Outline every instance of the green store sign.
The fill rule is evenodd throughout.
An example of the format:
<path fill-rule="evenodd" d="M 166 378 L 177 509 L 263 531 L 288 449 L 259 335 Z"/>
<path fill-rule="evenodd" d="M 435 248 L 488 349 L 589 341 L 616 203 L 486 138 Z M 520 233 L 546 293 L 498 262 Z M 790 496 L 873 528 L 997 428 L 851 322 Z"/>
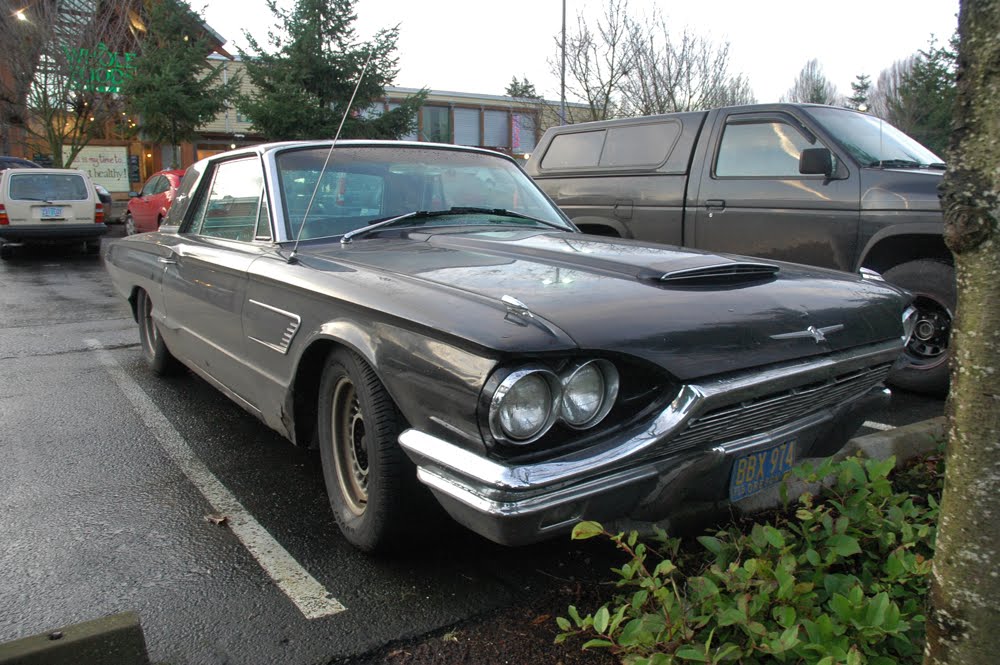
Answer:
<path fill-rule="evenodd" d="M 70 80 L 74 88 L 93 92 L 118 93 L 125 81 L 133 77 L 135 70 L 134 62 L 136 53 L 117 53 L 109 50 L 103 42 L 92 49 L 82 48 L 77 49 L 63 48 L 69 64 Z"/>

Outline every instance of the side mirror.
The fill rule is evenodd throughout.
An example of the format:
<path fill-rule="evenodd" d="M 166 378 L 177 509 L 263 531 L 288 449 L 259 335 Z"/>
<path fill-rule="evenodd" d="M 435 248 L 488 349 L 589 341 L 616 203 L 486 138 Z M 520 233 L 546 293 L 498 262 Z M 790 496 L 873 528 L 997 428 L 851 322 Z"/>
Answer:
<path fill-rule="evenodd" d="M 833 159 L 832 154 L 828 148 L 809 148 L 803 150 L 800 155 L 799 164 L 799 173 L 805 175 L 823 175 L 827 177 L 833 177 Z"/>
<path fill-rule="evenodd" d="M 130 191 L 128 195 L 130 199 L 139 197 L 140 195 L 139 193 L 134 191 Z M 801 159 L 800 162 L 801 164 Z"/>

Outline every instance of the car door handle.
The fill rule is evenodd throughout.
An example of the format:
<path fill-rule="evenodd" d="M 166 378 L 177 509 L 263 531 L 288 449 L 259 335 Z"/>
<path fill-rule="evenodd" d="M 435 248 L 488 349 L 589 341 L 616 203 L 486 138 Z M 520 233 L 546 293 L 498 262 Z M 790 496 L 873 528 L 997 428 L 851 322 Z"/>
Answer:
<path fill-rule="evenodd" d="M 705 201 L 705 205 L 707 209 L 712 210 L 721 210 L 725 208 L 725 200 L 717 199 L 710 199 Z"/>
<path fill-rule="evenodd" d="M 175 259 L 161 257 L 157 259 L 159 263 L 167 265 L 172 265 L 177 264 L 177 260 Z"/>

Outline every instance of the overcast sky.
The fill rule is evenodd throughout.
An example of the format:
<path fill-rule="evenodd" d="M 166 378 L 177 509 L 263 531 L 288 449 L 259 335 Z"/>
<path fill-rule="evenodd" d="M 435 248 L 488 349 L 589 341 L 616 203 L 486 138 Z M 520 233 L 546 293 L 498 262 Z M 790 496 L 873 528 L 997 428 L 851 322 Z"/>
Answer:
<path fill-rule="evenodd" d="M 671 0 L 629 0 L 634 13 L 640 13 L 656 4 L 678 30 L 686 26 L 718 43 L 730 42 L 731 71 L 746 73 L 759 102 L 775 101 L 790 88 L 806 61 L 817 57 L 826 76 L 845 94 L 850 94 L 850 84 L 857 74 L 868 73 L 874 82 L 881 70 L 927 46 L 932 35 L 945 43 L 957 25 L 958 0 L 838 0 L 834 2 L 804 2 L 800 0 Z M 550 60 L 557 60 L 562 7 L 561 0 L 422 0 L 358 0 L 356 29 L 363 39 L 382 27 L 400 24 L 398 86 L 486 94 L 502 94 L 512 76 L 525 77 L 548 99 L 559 99 L 559 76 L 551 74 Z M 233 45 L 245 45 L 241 31 L 247 29 L 263 43 L 273 20 L 263 0 L 209 0 L 205 12 L 207 22 Z M 596 21 L 605 3 L 596 0 L 566 0 L 568 30 L 573 28 L 578 12 Z M 280 6 L 291 6 L 293 0 L 278 0 Z"/>

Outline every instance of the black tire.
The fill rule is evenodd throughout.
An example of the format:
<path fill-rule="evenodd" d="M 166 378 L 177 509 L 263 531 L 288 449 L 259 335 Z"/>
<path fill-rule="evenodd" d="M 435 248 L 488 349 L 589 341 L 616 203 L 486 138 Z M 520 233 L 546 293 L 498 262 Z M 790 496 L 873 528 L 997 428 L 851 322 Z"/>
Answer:
<path fill-rule="evenodd" d="M 375 373 L 361 358 L 347 349 L 339 348 L 328 355 L 320 387 L 318 409 L 318 433 L 323 472 L 331 507 L 340 530 L 352 545 L 365 552 L 383 552 L 403 544 L 417 522 L 413 500 L 416 496 L 415 468 L 396 441 L 405 424 L 394 403 Z"/>
<path fill-rule="evenodd" d="M 907 365 L 891 374 L 888 380 L 893 386 L 915 392 L 943 397 L 948 393 L 950 368 L 948 347 L 957 298 L 954 267 L 938 260 L 923 259 L 900 264 L 885 272 L 883 276 L 887 281 L 907 289 L 916 297 L 914 304 L 920 313 L 916 327 L 906 350 Z"/>
<path fill-rule="evenodd" d="M 180 370 L 181 365 L 167 348 L 160 334 L 152 314 L 152 301 L 145 291 L 139 289 L 136 300 L 136 310 L 140 336 L 140 345 L 143 356 L 150 369 L 155 373 L 162 376 L 173 374 Z"/>
<path fill-rule="evenodd" d="M 127 236 L 136 234 L 136 229 L 134 219 L 130 213 L 126 213 L 124 220 L 125 234 Z"/>
<path fill-rule="evenodd" d="M 8 243 L 0 243 L 0 259 L 7 260 L 12 258 L 14 254 L 14 249 L 12 245 Z"/>

